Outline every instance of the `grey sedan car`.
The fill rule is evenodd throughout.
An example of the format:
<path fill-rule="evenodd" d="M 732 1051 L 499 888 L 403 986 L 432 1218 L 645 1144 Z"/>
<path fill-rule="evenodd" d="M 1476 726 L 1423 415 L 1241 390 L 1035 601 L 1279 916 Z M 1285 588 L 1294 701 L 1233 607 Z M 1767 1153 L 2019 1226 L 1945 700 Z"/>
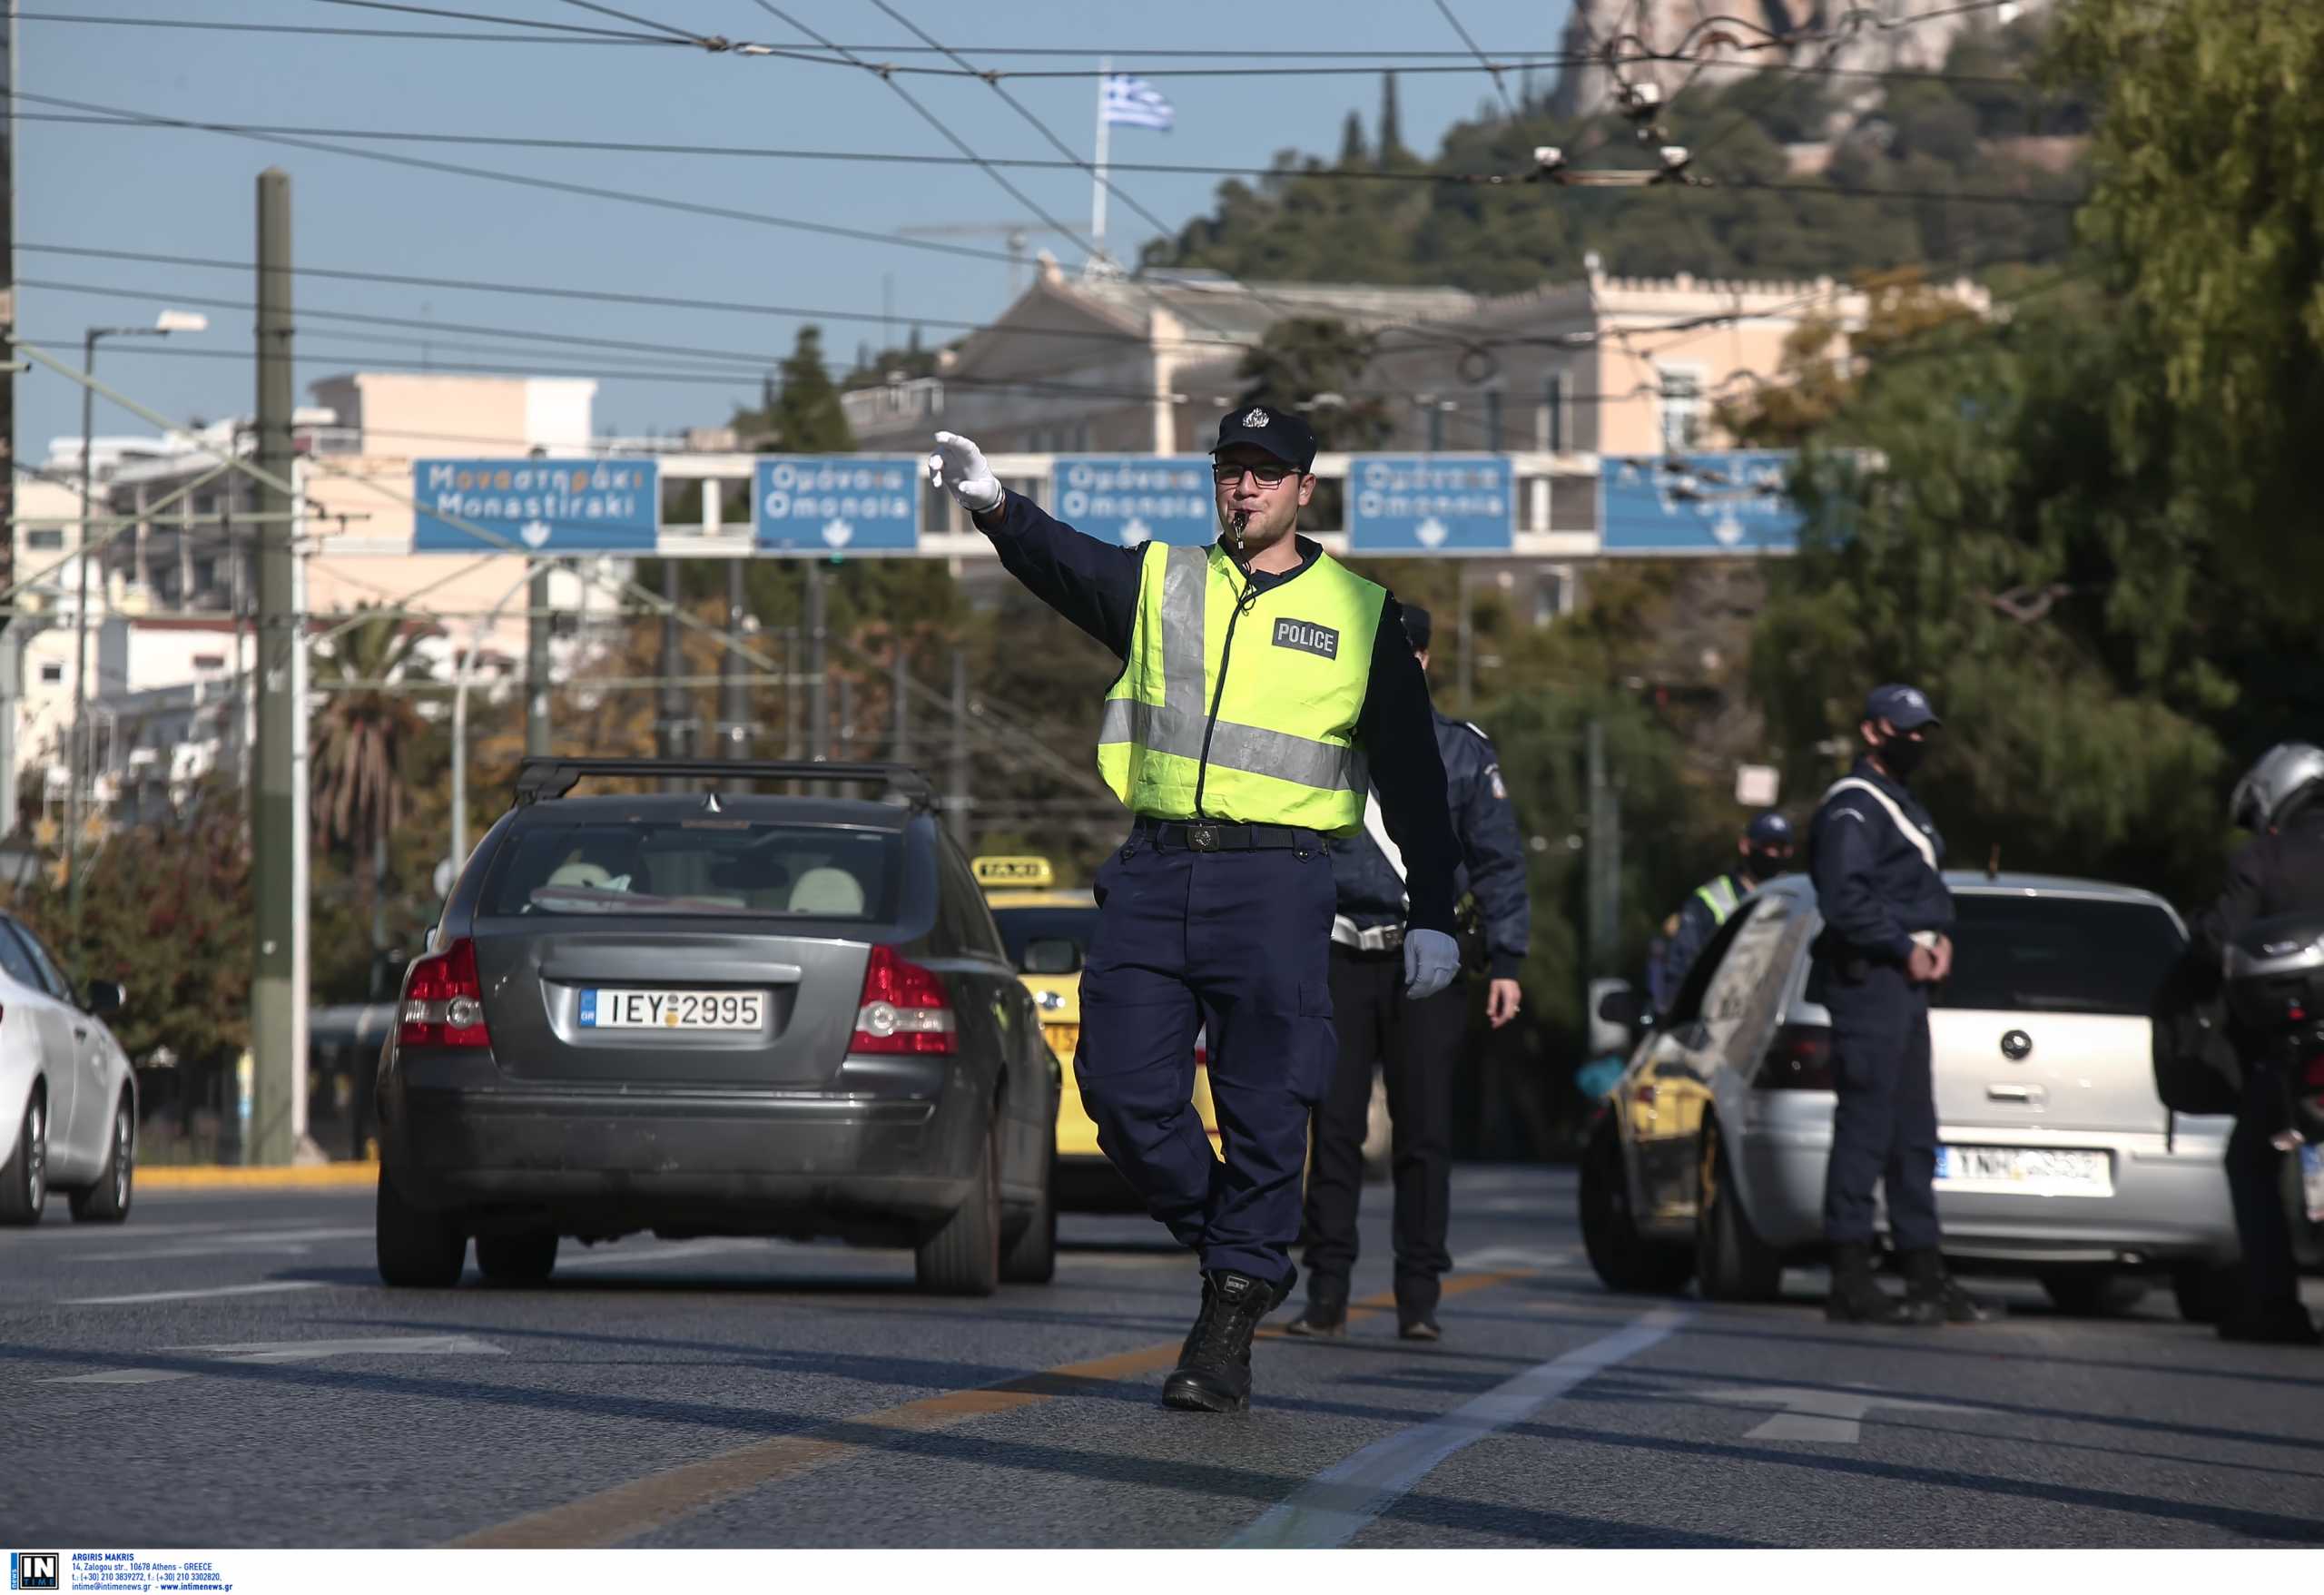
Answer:
<path fill-rule="evenodd" d="M 2221 1162 L 2231 1120 L 2172 1115 L 2153 1088 L 2149 1009 L 2154 991 L 2187 941 L 2183 925 L 2166 901 L 2144 891 L 2099 882 L 2029 875 L 1947 875 L 1958 911 L 1954 974 L 1934 995 L 1930 1025 L 1940 1144 L 1935 1187 L 1948 1255 L 1965 1267 L 2032 1273 L 2065 1311 L 2099 1313 L 2129 1305 L 2156 1275 L 2168 1275 L 2188 1316 L 2207 1319 L 2238 1245 Z M 1787 875 L 1748 899 L 1706 947 L 1670 1008 L 1640 1042 L 1587 1147 L 1581 1188 L 1585 1244 L 1599 1275 L 1617 1289 L 1678 1289 L 1691 1275 L 1706 1297 L 1745 1300 L 1774 1297 L 1786 1265 L 1819 1260 L 1822 1194 L 1834 1121 L 1830 1014 L 1807 998 L 1811 946 L 1822 924 L 1810 882 Z"/>
<path fill-rule="evenodd" d="M 469 1238 L 487 1279 L 517 1284 L 547 1278 L 564 1237 L 596 1242 L 631 1234 L 821 1237 L 914 1250 L 919 1284 L 931 1291 L 984 1295 L 1002 1281 L 1046 1282 L 1054 1268 L 1052 1150 L 1060 1074 L 968 863 L 940 822 L 925 781 L 901 766 L 527 759 L 511 807 L 463 867 L 428 953 L 409 970 L 376 1092 L 383 1146 L 377 1208 L 378 1267 L 390 1285 L 449 1285 L 461 1275 Z M 751 794 L 735 788 L 772 779 L 884 786 L 889 801 Z M 727 790 L 571 797 L 577 781 L 706 782 Z"/>

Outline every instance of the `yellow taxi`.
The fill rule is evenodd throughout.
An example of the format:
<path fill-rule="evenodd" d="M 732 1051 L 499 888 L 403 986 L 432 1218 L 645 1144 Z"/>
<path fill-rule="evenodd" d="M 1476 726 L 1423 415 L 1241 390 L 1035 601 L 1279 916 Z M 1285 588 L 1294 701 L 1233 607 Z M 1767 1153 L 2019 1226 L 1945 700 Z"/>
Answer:
<path fill-rule="evenodd" d="M 984 856 L 970 861 L 1023 985 L 1034 997 L 1047 1042 L 1064 1066 L 1056 1135 L 1058 1206 L 1066 1210 L 1108 1210 L 1141 1205 L 1100 1150 L 1096 1126 L 1083 1108 L 1072 1062 L 1079 1037 L 1079 977 L 1099 916 L 1094 895 L 1088 889 L 1060 889 L 1049 859 L 1035 856 Z M 1192 1102 L 1215 1146 L 1219 1134 L 1198 1037 Z"/>

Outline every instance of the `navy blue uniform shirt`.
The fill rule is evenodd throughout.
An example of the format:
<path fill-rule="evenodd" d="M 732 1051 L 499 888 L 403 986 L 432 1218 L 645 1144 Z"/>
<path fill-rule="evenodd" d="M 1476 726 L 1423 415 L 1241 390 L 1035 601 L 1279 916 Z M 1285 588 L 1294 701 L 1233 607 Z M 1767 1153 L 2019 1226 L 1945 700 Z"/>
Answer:
<path fill-rule="evenodd" d="M 1392 595 L 1385 601 L 1354 736 L 1366 755 L 1387 830 L 1402 852 L 1415 884 L 1407 921 L 1411 927 L 1454 934 L 1455 877 L 1460 861 L 1452 826 L 1443 763 L 1431 721 L 1432 710 L 1425 678 L 1405 636 L 1401 607 Z M 1003 567 L 1042 600 L 1122 659 L 1127 660 L 1137 616 L 1144 545 L 1127 548 L 1093 538 L 1051 517 L 1031 500 L 1012 491 L 1006 493 L 1001 506 L 973 521 L 993 541 Z M 1301 565 L 1280 575 L 1245 570 L 1252 585 L 1263 592 L 1298 577 L 1320 556 L 1320 546 L 1300 537 Z"/>
<path fill-rule="evenodd" d="M 1491 740 L 1478 727 L 1433 711 L 1433 724 L 1447 777 L 1449 808 L 1462 859 L 1455 876 L 1454 899 L 1473 891 L 1483 924 L 1492 979 L 1516 979 L 1530 944 L 1530 906 L 1523 842 Z M 1367 831 L 1333 849 L 1338 911 L 1360 928 L 1404 922 L 1405 882 Z"/>
<path fill-rule="evenodd" d="M 1826 800 L 1811 822 L 1808 842 L 1809 869 L 1826 928 L 1818 947 L 1835 956 L 1850 956 L 1902 964 L 1909 959 L 1914 931 L 1949 932 L 1955 920 L 1952 897 L 1940 877 L 1879 802 L 1862 790 L 1850 790 Z M 1906 788 L 1883 773 L 1866 757 L 1858 760 L 1851 774 L 1879 788 L 1927 840 L 1941 868 L 1945 846 L 1930 815 Z"/>

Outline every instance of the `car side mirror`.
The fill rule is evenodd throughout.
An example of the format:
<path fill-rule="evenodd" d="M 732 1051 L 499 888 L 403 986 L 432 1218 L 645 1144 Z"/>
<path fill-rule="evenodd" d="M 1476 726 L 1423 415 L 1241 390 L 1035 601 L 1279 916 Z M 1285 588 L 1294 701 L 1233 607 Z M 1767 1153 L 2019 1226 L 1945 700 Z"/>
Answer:
<path fill-rule="evenodd" d="M 125 989 L 119 982 L 97 979 L 89 982 L 84 1005 L 85 1011 L 100 1018 L 108 1018 L 121 1011 L 126 1001 Z"/>
<path fill-rule="evenodd" d="M 1073 940 L 1064 938 L 1039 938 L 1029 940 L 1025 949 L 1021 968 L 1023 973 L 1046 976 L 1058 976 L 1074 973 L 1081 967 L 1080 950 Z"/>
<path fill-rule="evenodd" d="M 1603 1022 L 1634 1030 L 1639 1028 L 1643 1018 L 1643 1003 L 1640 993 L 1630 988 L 1616 988 L 1601 993 L 1597 1007 L 1597 1017 Z"/>

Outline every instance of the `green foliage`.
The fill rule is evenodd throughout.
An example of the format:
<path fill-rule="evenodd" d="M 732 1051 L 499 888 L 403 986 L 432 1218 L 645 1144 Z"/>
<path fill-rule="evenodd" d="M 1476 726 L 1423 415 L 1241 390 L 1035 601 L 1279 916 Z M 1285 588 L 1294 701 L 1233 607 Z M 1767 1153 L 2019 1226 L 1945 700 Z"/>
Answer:
<path fill-rule="evenodd" d="M 1393 419 L 1384 400 L 1377 396 L 1347 397 L 1358 388 L 1375 352 L 1375 340 L 1334 319 L 1290 316 L 1269 325 L 1258 344 L 1246 351 L 1236 369 L 1243 385 L 1236 405 L 1264 404 L 1305 411 L 1321 449 L 1352 451 L 1380 448 L 1393 432 Z"/>
<path fill-rule="evenodd" d="M 766 450 L 793 453 L 836 453 L 852 451 L 855 441 L 840 403 L 840 386 L 833 381 L 825 364 L 820 327 L 810 324 L 799 329 L 792 354 L 783 359 L 775 379 L 770 380 L 758 410 L 739 410 L 733 420 L 736 430 L 759 440 Z"/>
<path fill-rule="evenodd" d="M 2161 360 L 2175 475 L 2224 533 L 2227 549 L 2273 614 L 2315 620 L 2324 610 L 2324 554 L 2311 472 L 2317 438 L 2324 434 L 2324 105 L 2314 87 L 2324 68 L 2324 6 L 2246 0 L 2085 0 L 2063 12 L 2053 70 L 2105 81 L 2107 94 L 2093 157 L 2097 182 L 2084 216 L 2085 234 L 2118 262 L 2128 303 Z"/>

